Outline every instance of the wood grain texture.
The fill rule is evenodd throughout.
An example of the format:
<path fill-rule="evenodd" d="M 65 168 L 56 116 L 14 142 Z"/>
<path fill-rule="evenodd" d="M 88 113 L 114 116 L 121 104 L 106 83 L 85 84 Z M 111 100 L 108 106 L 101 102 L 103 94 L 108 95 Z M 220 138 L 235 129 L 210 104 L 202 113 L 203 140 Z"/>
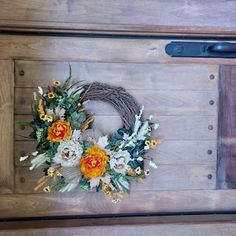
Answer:
<path fill-rule="evenodd" d="M 181 140 L 173 141 L 169 140 L 165 140 L 158 148 L 149 151 L 149 155 L 156 158 L 155 159 L 159 165 L 172 165 L 195 164 L 203 164 L 216 163 L 216 157 L 217 153 L 216 140 L 204 140 L 206 141 L 198 140 L 189 140 L 185 141 Z M 24 156 L 33 152 L 37 144 L 33 141 L 15 141 L 15 166 L 30 166 L 30 158 L 22 162 L 18 161 L 20 156 Z M 209 149 L 212 152 L 208 153 Z"/>
<path fill-rule="evenodd" d="M 196 115 L 217 116 L 218 91 L 191 91 L 187 90 L 183 91 L 167 90 L 143 90 L 127 90 L 137 101 L 137 102 L 145 107 L 145 112 L 148 114 L 152 114 L 156 116 L 171 115 L 181 115 L 192 116 Z M 33 92 L 37 92 L 38 88 L 15 88 L 15 114 L 31 114 L 32 106 L 33 102 Z M 111 105 L 101 102 L 91 101 L 86 104 L 86 109 L 98 115 L 116 115 L 117 113 L 115 109 Z M 209 102 L 212 100 L 214 104 L 210 106 Z M 122 86 L 125 88 L 125 84 Z"/>
<path fill-rule="evenodd" d="M 12 61 L 4 61 L 0 60 L 0 128 L 0 148 L 1 152 L 0 159 L 0 193 L 7 193 L 12 192 L 13 188 L 14 181 L 13 162 L 13 143 L 14 137 L 13 132 L 14 130 L 12 125 L 14 120 L 13 115 L 14 110 L 13 106 L 14 100 L 14 88 L 13 81 L 14 83 L 13 74 L 13 65 Z"/>
<path fill-rule="evenodd" d="M 105 198 L 102 193 L 97 193 L 93 192 L 87 193 L 83 192 L 77 193 L 75 192 L 59 194 L 61 193 L 49 194 L 28 194 L 0 195 L 0 218 L 9 217 L 45 216 L 68 215 L 83 215 L 112 214 L 142 213 L 173 212 L 198 212 L 235 211 L 236 207 L 235 203 L 236 199 L 236 190 L 196 190 L 170 191 L 147 191 L 133 192 L 129 195 L 126 196 L 122 203 L 118 204 L 111 203 L 110 200 Z"/>
<path fill-rule="evenodd" d="M 79 62 L 75 62 L 71 61 L 67 62 L 49 61 L 33 61 L 17 60 L 15 64 L 16 71 L 15 76 L 15 87 L 32 88 L 39 84 L 43 87 L 47 87 L 52 79 L 56 79 L 63 82 L 68 75 L 69 63 L 71 64 L 74 80 L 78 80 L 86 82 L 98 81 L 110 84 L 116 86 L 124 85 L 126 89 L 131 90 L 151 90 L 155 89 L 162 90 L 190 90 L 213 91 L 217 90 L 218 82 L 218 65 L 213 65 L 203 64 L 199 65 L 195 64 L 156 64 L 116 63 L 111 62 L 107 63 Z M 209 77 L 210 75 L 214 75 L 214 79 L 212 81 Z M 24 71 L 23 75 L 19 72 Z"/>
<path fill-rule="evenodd" d="M 178 2 L 171 0 L 167 2 L 163 0 L 149 0 L 145 2 L 141 0 L 133 1 L 127 1 L 123 0 L 115 1 L 104 0 L 97 2 L 96 0 L 88 1 L 84 0 L 80 1 L 66 0 L 62 1 L 52 0 L 33 0 L 29 1 L 17 0 L 10 4 L 5 0 L 1 0 L 0 21 L 0 28 L 13 29 L 28 29 L 45 30 L 77 32 L 89 32 L 121 34 L 145 34 L 149 35 L 154 34 L 183 35 L 235 35 L 236 31 L 235 26 L 236 18 L 233 10 L 236 6 L 234 1 L 228 1 L 224 0 L 220 1 L 216 4 L 210 0 L 190 1 L 184 1 Z"/>
<path fill-rule="evenodd" d="M 131 184 L 131 191 L 139 191 L 162 190 L 170 190 L 205 189 L 215 189 L 215 185 L 216 169 L 215 163 L 205 165 L 182 165 L 178 164 L 174 165 L 159 165 L 159 168 L 157 170 L 153 170 L 147 178 L 143 181 L 135 182 Z M 44 175 L 42 168 L 37 169 L 34 172 L 30 171 L 28 167 L 16 167 L 15 178 L 15 193 L 37 193 L 33 190 L 39 178 Z M 207 176 L 211 175 L 210 180 Z M 83 190 L 75 190 L 80 192 Z M 90 196 L 88 193 L 88 197 Z"/>
<path fill-rule="evenodd" d="M 236 73 L 236 66 L 232 66 L 222 65 L 220 68 L 220 86 L 219 109 L 219 136 L 218 151 L 219 149 L 218 158 L 218 177 L 217 184 L 219 188 L 236 188 L 236 174 L 235 170 L 236 166 L 236 130 L 236 102 L 235 104 L 236 96 L 236 79 L 235 81 Z"/>
<path fill-rule="evenodd" d="M 180 236 L 184 235 L 193 236 L 226 236 L 224 235 L 232 236 L 236 234 L 236 223 L 206 223 L 204 224 L 156 224 L 126 225 L 115 225 L 97 226 L 62 228 L 28 229 L 24 229 L 16 230 L 12 229 L 0 231 L 0 236 L 11 236 L 15 235 L 24 236 L 41 236 L 42 234 L 46 236 L 51 236 L 64 235 L 73 236 L 77 235 L 90 236 L 101 235 L 106 236 L 111 235 L 117 236 L 121 235 L 126 236 L 140 236 L 144 235 L 149 236 L 163 235 L 168 236 Z"/>
<path fill-rule="evenodd" d="M 127 38 L 93 37 L 66 37 L 46 36 L 0 35 L 0 59 L 8 59 L 43 60 L 47 59 L 48 61 L 53 60 L 68 62 L 68 61 L 99 62 L 124 62 L 147 63 L 153 63 L 200 64 L 211 64 L 215 65 L 220 64 L 233 64 L 235 63 L 234 59 L 204 58 L 172 58 L 167 55 L 164 50 L 165 47 L 171 40 L 166 40 L 143 38 Z M 212 39 L 211 42 L 215 42 Z"/>
<path fill-rule="evenodd" d="M 191 117 L 191 119 L 187 116 L 160 116 L 152 118 L 158 121 L 161 125 L 159 130 L 157 133 L 157 137 L 163 138 L 166 140 L 216 140 L 217 134 L 217 122 L 216 117 L 212 116 L 195 116 Z M 104 134 L 115 132 L 118 128 L 122 127 L 122 123 L 119 116 L 95 116 L 94 127 L 98 127 Z M 23 127 L 17 124 L 21 121 L 31 121 L 33 116 L 27 115 L 15 115 L 15 140 L 29 140 L 28 135 L 32 131 L 30 127 Z M 208 128 L 209 124 L 213 126 L 213 130 L 209 130 Z"/>

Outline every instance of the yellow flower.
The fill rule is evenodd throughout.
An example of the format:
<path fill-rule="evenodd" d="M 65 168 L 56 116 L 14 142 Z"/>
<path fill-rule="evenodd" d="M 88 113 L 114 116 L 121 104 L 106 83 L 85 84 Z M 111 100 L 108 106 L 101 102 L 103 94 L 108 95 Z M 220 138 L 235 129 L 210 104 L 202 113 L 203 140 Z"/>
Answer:
<path fill-rule="evenodd" d="M 43 188 L 43 191 L 46 192 L 51 192 L 50 186 L 47 186 Z"/>
<path fill-rule="evenodd" d="M 72 130 L 69 122 L 58 120 L 57 121 L 52 124 L 52 125 L 48 130 L 48 135 L 47 139 L 53 142 L 61 142 L 59 141 L 70 139 L 72 134 Z"/>
<path fill-rule="evenodd" d="M 136 168 L 135 171 L 136 174 L 139 175 L 142 173 L 142 170 L 140 166 Z"/>
<path fill-rule="evenodd" d="M 46 115 L 44 114 L 40 114 L 40 118 L 41 120 L 45 120 Z"/>
<path fill-rule="evenodd" d="M 150 170 L 148 169 L 144 171 L 145 176 L 148 176 L 150 174 Z"/>
<path fill-rule="evenodd" d="M 150 148 L 155 148 L 157 145 L 157 141 L 155 140 L 151 140 L 150 142 L 150 146 L 149 144 Z"/>
<path fill-rule="evenodd" d="M 48 115 L 42 114 L 40 115 L 40 119 L 44 121 L 51 122 L 53 121 L 53 119 L 52 115 Z"/>
<path fill-rule="evenodd" d="M 61 84 L 60 81 L 56 80 L 53 80 L 53 85 L 55 86 L 59 86 Z"/>
<path fill-rule="evenodd" d="M 56 94 L 53 92 L 49 92 L 47 95 L 49 99 L 51 99 L 55 98 Z"/>
<path fill-rule="evenodd" d="M 100 149 L 97 145 L 95 145 L 93 146 L 87 150 L 87 154 L 80 160 L 80 169 L 83 176 L 87 179 L 89 179 L 101 176 L 106 172 L 107 163 L 109 158 L 108 157 L 104 151 Z"/>

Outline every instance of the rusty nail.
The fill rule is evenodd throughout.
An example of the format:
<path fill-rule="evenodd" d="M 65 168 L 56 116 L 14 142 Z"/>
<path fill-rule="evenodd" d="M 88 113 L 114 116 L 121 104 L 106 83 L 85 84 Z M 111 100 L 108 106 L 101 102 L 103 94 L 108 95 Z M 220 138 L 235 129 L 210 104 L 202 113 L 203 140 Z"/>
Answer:
<path fill-rule="evenodd" d="M 212 150 L 210 148 L 207 152 L 208 155 L 211 155 L 212 154 Z"/>
<path fill-rule="evenodd" d="M 21 183 L 24 183 L 25 182 L 25 178 L 23 177 L 21 177 L 20 180 Z"/>
<path fill-rule="evenodd" d="M 210 179 L 212 179 L 213 175 L 212 177 L 212 174 L 208 174 L 207 178 Z"/>
<path fill-rule="evenodd" d="M 208 77 L 212 80 L 214 80 L 215 76 L 212 74 Z"/>
<path fill-rule="evenodd" d="M 213 130 L 214 126 L 213 128 L 213 125 L 209 125 L 208 128 L 209 130 Z"/>
<path fill-rule="evenodd" d="M 24 76 L 25 74 L 24 70 L 20 70 L 19 73 L 20 76 Z"/>
<path fill-rule="evenodd" d="M 209 103 L 209 105 L 213 105 L 214 104 L 214 100 L 210 100 Z"/>

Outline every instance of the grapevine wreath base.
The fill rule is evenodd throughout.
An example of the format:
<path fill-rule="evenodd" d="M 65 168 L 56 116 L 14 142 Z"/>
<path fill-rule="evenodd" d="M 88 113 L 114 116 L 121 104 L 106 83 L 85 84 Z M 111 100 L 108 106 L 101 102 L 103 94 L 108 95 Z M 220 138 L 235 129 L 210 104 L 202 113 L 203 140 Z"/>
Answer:
<path fill-rule="evenodd" d="M 130 182 L 133 180 L 141 180 L 150 174 L 145 164 L 147 161 L 150 167 L 156 168 L 157 166 L 147 154 L 148 150 L 157 146 L 162 141 L 151 139 L 152 131 L 158 128 L 158 124 L 152 122 L 152 115 L 147 119 L 142 119 L 143 109 L 128 92 L 123 88 L 97 82 L 83 85 L 80 82 L 72 83 L 71 72 L 69 78 L 62 84 L 58 81 L 54 80 L 50 86 L 44 91 L 41 87 L 38 87 L 38 94 L 34 93 L 34 102 L 32 110 L 33 120 L 28 124 L 33 130 L 29 137 L 37 140 L 38 145 L 32 154 L 19 158 L 22 161 L 32 156 L 30 171 L 42 166 L 45 175 L 40 178 L 36 184 L 35 191 L 42 189 L 46 192 L 56 191 L 65 192 L 70 191 L 79 186 L 85 190 L 97 189 L 95 191 L 102 191 L 115 203 L 121 201 L 125 192 L 129 192 L 130 188 Z M 111 104 L 119 113 L 123 122 L 123 126 L 114 133 L 110 134 L 102 135 L 98 128 L 92 126 L 94 117 L 85 110 L 85 103 L 91 100 L 97 100 L 106 102 Z"/>

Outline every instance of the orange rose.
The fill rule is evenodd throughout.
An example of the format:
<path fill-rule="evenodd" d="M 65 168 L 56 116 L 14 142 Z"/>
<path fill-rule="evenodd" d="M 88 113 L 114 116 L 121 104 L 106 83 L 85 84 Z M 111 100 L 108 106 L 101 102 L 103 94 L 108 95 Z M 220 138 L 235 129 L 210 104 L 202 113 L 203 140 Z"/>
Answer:
<path fill-rule="evenodd" d="M 71 128 L 70 123 L 65 121 L 57 120 L 57 121 L 52 124 L 52 125 L 48 130 L 48 140 L 52 141 L 53 142 L 59 142 L 63 140 L 70 139 L 72 134 L 72 132 Z"/>
<path fill-rule="evenodd" d="M 80 168 L 81 172 L 86 179 L 89 179 L 101 176 L 105 173 L 108 160 L 109 159 L 105 152 L 102 150 L 96 145 L 95 145 L 87 150 L 87 154 L 80 160 Z"/>

